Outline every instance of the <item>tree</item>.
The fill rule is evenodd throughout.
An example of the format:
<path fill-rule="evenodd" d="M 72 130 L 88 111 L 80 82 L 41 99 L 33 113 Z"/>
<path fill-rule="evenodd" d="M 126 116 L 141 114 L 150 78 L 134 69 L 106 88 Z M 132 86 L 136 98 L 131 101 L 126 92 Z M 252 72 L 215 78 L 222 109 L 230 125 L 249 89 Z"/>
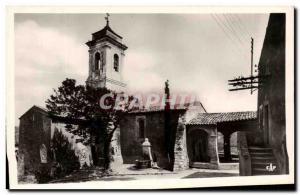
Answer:
<path fill-rule="evenodd" d="M 84 112 L 85 104 L 86 104 L 85 99 L 85 87 L 82 85 L 77 85 L 76 87 L 76 81 L 73 79 L 69 79 L 67 78 L 57 90 L 54 89 L 54 95 L 50 95 L 50 97 L 46 102 L 46 107 L 50 112 L 51 114 L 56 115 L 62 116 L 64 117 L 77 119 L 85 116 Z"/>
<path fill-rule="evenodd" d="M 58 164 L 59 165 L 57 171 L 56 169 L 55 175 L 59 177 L 69 174 L 74 170 L 76 170 L 80 168 L 79 158 L 75 155 L 75 151 L 72 149 L 72 145 L 69 142 L 67 137 L 63 135 L 64 134 L 56 129 L 55 129 L 52 141 L 52 147 L 53 157 Z"/>
<path fill-rule="evenodd" d="M 88 134 L 92 136 L 86 136 L 85 143 L 91 143 L 91 137 L 95 136 L 98 139 L 102 139 L 104 147 L 103 151 L 105 160 L 104 165 L 108 170 L 110 166 L 110 153 L 109 149 L 111 140 L 115 131 L 119 126 L 120 119 L 122 115 L 130 110 L 129 105 L 131 101 L 138 101 L 131 96 L 127 97 L 129 101 L 123 101 L 124 105 L 122 109 L 114 105 L 119 105 L 120 101 L 116 98 L 122 96 L 122 92 L 118 94 L 105 88 L 96 88 L 80 85 L 76 85 L 76 80 L 67 78 L 57 90 L 54 90 L 54 94 L 46 101 L 46 107 L 48 110 L 50 115 L 64 117 L 65 119 L 78 120 L 78 119 L 86 121 L 85 125 L 80 125 L 77 129 L 67 128 L 67 130 L 76 135 Z"/>

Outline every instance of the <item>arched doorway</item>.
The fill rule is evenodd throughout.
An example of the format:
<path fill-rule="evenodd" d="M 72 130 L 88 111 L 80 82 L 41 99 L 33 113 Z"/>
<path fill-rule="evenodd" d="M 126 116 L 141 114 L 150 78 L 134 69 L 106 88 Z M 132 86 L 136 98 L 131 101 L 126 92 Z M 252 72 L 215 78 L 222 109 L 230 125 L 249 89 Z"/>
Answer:
<path fill-rule="evenodd" d="M 187 141 L 188 145 L 188 152 L 189 158 L 192 163 L 195 162 L 210 162 L 210 159 L 208 147 L 208 134 L 206 131 L 199 129 L 195 130 L 193 130 L 188 133 Z"/>

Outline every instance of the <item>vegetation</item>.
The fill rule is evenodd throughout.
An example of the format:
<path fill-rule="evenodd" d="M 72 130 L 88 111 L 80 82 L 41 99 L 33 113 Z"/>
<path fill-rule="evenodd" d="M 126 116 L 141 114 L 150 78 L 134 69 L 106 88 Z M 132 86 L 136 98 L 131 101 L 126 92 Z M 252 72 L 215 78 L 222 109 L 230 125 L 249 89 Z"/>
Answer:
<path fill-rule="evenodd" d="M 54 94 L 46 101 L 46 107 L 48 110 L 50 115 L 63 117 L 66 119 L 74 120 L 78 119 L 86 121 L 85 125 L 75 129 L 67 128 L 67 130 L 76 135 L 82 136 L 85 138 L 84 143 L 91 143 L 92 137 L 103 142 L 103 153 L 105 161 L 104 164 L 104 168 L 109 169 L 110 167 L 110 152 L 109 150 L 112 137 L 119 125 L 120 119 L 124 113 L 128 111 L 129 103 L 135 99 L 132 97 L 128 97 L 128 101 L 121 108 L 114 105 L 118 105 L 117 98 L 118 94 L 105 88 L 93 88 L 88 86 L 78 85 L 76 84 L 76 80 L 67 78 L 57 90 L 54 90 Z M 105 106 L 110 106 L 110 108 L 106 108 L 100 105 L 100 101 L 103 96 L 107 97 L 103 102 Z M 106 95 L 110 93 L 110 97 Z"/>
<path fill-rule="evenodd" d="M 55 129 L 52 141 L 52 149 L 51 147 L 52 153 L 52 159 L 55 160 L 53 176 L 57 178 L 57 177 L 61 177 L 69 174 L 75 170 L 78 170 L 80 167 L 79 159 L 78 158 L 75 154 L 75 152 L 72 148 L 72 146 L 69 142 L 67 137 L 63 135 L 63 133 Z"/>

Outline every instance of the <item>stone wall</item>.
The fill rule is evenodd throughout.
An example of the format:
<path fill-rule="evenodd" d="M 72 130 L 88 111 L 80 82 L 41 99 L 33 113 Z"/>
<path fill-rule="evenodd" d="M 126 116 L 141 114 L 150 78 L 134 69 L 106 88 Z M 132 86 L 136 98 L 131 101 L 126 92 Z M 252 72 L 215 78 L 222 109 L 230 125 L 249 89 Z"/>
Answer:
<path fill-rule="evenodd" d="M 61 122 L 57 122 L 57 121 L 51 123 L 51 140 L 53 137 L 54 131 L 57 131 L 55 130 L 62 132 L 63 135 L 68 138 L 69 143 L 72 145 L 72 149 L 73 149 L 76 156 L 78 157 L 81 169 L 84 166 L 92 166 L 93 164 L 92 156 L 91 152 L 91 148 L 89 145 L 85 145 L 81 142 L 78 142 L 79 139 L 81 139 L 81 137 L 75 135 L 67 131 L 66 130 L 66 124 Z M 77 128 L 79 126 L 77 125 L 72 125 L 73 128 Z"/>
<path fill-rule="evenodd" d="M 174 162 L 173 171 L 180 171 L 185 170 L 189 168 L 189 160 L 187 151 L 186 134 L 185 117 L 183 116 L 181 117 L 179 117 L 179 118 L 176 135 L 174 151 Z"/>
<path fill-rule="evenodd" d="M 286 19 L 285 14 L 270 14 L 269 22 L 267 28 L 264 42 L 259 63 L 259 72 L 260 76 L 265 76 L 261 87 L 258 92 L 258 112 L 260 124 L 260 129 L 264 136 L 264 140 L 265 144 L 271 146 L 279 164 L 280 173 L 284 174 L 288 174 L 288 155 L 286 149 L 286 138 L 285 93 L 285 31 Z M 268 114 L 268 121 L 264 120 Z M 267 123 L 270 128 L 267 128 Z"/>
<path fill-rule="evenodd" d="M 140 158 L 142 151 L 141 144 L 143 140 L 140 139 L 138 134 L 138 130 L 135 123 L 136 123 L 136 116 L 139 116 L 137 115 L 128 115 L 123 117 L 120 124 L 121 132 L 120 136 L 121 142 L 121 152 L 123 156 L 123 160 L 125 164 L 131 164 L 135 163 L 135 160 Z"/>
<path fill-rule="evenodd" d="M 171 112 L 171 125 L 170 132 L 165 132 L 165 116 L 163 111 L 159 111 L 155 112 L 150 112 L 132 113 L 125 116 L 122 120 L 120 125 L 121 131 L 121 149 L 123 160 L 125 164 L 132 164 L 136 162 L 134 161 L 142 157 L 142 144 L 145 138 L 148 138 L 151 145 L 152 154 L 153 158 L 157 160 L 157 163 L 159 167 L 171 170 L 173 169 L 174 159 L 174 149 L 176 133 L 178 120 L 180 112 Z M 137 120 L 141 118 L 145 120 L 145 133 L 144 138 L 140 137 L 139 133 L 138 124 Z"/>

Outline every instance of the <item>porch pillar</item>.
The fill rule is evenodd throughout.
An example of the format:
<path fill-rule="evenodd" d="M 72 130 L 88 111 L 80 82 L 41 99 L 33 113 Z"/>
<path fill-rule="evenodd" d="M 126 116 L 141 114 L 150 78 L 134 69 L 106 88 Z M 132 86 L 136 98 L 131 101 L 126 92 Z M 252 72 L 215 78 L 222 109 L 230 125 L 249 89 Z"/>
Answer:
<path fill-rule="evenodd" d="M 219 164 L 218 150 L 217 143 L 217 129 L 212 129 L 210 132 L 210 134 L 208 138 L 208 147 L 210 159 L 210 162 L 216 170 L 217 168 L 218 170 Z"/>
<path fill-rule="evenodd" d="M 225 161 L 231 161 L 231 152 L 230 139 L 230 135 L 232 134 L 225 133 L 224 136 L 224 157 Z"/>

